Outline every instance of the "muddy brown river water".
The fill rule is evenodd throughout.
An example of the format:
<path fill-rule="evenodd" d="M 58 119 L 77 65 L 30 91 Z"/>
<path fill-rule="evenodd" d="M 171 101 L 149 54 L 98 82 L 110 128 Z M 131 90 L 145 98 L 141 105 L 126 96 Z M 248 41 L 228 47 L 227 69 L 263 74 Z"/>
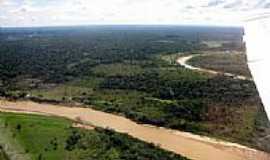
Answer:
<path fill-rule="evenodd" d="M 212 138 L 204 137 L 185 132 L 178 131 L 149 125 L 138 124 L 124 117 L 112 114 L 110 114 L 88 108 L 73 107 L 69 107 L 58 105 L 46 104 L 42 104 L 29 101 L 21 101 L 13 102 L 2 100 L 0 100 L 0 111 L 5 112 L 15 112 L 31 114 L 42 114 L 46 115 L 64 117 L 72 120 L 76 120 L 80 119 L 80 121 L 99 127 L 112 129 L 118 132 L 125 133 L 131 136 L 146 142 L 153 143 L 166 150 L 174 152 L 182 155 L 194 160 L 265 160 L 270 160 L 270 155 L 244 146 L 232 143 L 216 140 Z"/>

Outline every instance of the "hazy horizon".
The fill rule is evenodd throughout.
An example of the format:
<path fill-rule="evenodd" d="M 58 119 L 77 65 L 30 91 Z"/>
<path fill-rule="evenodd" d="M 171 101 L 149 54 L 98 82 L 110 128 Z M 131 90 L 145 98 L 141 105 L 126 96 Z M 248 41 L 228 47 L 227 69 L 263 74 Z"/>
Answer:
<path fill-rule="evenodd" d="M 226 28 L 243 28 L 243 26 L 241 25 L 212 25 L 204 24 L 206 25 L 198 24 L 81 24 L 83 25 L 77 24 L 73 24 L 75 25 L 61 25 L 49 26 L 51 25 L 45 26 L 0 26 L 1 29 L 13 29 L 36 28 L 68 28 L 87 27 L 115 27 L 119 26 L 136 27 L 203 27 Z"/>

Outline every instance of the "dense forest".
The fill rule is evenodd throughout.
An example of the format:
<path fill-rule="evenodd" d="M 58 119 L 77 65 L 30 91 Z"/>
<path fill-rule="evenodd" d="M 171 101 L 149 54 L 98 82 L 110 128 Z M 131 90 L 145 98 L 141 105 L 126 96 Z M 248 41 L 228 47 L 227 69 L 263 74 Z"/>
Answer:
<path fill-rule="evenodd" d="M 7 98 L 20 99 L 26 98 L 40 102 L 69 103 L 78 102 L 83 105 L 107 112 L 123 115 L 140 123 L 146 123 L 212 136 L 247 145 L 263 150 L 270 151 L 270 139 L 259 139 L 270 133 L 270 128 L 255 86 L 253 82 L 233 79 L 222 75 L 212 76 L 188 70 L 165 60 L 163 56 L 172 56 L 176 53 L 183 54 L 196 54 L 203 50 L 213 50 L 201 42 L 214 41 L 222 44 L 214 50 L 241 50 L 242 28 L 163 26 L 95 26 L 91 27 L 38 28 L 2 29 L 0 35 L 0 95 Z"/>
<path fill-rule="evenodd" d="M 67 81 L 75 77 L 91 74 L 89 69 L 100 64 L 106 64 L 123 63 L 134 64 L 138 63 L 151 66 L 154 64 L 150 59 L 155 54 L 163 53 L 190 52 L 197 49 L 199 46 L 198 42 L 200 37 L 204 36 L 208 33 L 208 38 L 219 39 L 224 35 L 231 35 L 230 38 L 238 42 L 241 35 L 239 33 L 240 29 L 237 28 L 229 30 L 228 28 L 221 30 L 204 27 L 199 28 L 193 27 L 178 27 L 166 26 L 160 27 L 124 26 L 108 27 L 92 27 L 70 28 L 51 28 L 21 29 L 1 29 L 0 43 L 1 77 L 2 83 L 7 83 L 19 77 L 30 78 L 37 78 L 46 82 L 50 82 L 59 83 Z M 222 35 L 214 36 L 217 33 L 223 33 Z M 238 32 L 238 36 L 234 35 Z"/>

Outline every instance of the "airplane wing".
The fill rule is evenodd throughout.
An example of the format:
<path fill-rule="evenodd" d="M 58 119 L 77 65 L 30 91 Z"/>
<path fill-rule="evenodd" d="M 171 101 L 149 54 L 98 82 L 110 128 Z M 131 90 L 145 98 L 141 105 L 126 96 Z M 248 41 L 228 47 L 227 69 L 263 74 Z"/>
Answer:
<path fill-rule="evenodd" d="M 246 23 L 245 30 L 245 35 L 244 39 L 246 43 L 247 54 L 248 60 L 248 64 L 252 75 L 256 85 L 264 106 L 269 119 L 270 119 L 270 15 L 267 16 L 263 15 L 265 16 L 256 17 Z"/>

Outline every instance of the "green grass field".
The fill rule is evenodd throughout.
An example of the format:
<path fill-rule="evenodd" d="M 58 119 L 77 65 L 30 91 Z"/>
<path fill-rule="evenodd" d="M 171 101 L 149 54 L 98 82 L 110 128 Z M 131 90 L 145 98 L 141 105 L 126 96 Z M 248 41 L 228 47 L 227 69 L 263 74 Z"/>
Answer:
<path fill-rule="evenodd" d="M 16 140 L 23 149 L 23 154 L 30 155 L 31 159 L 36 160 L 75 160 L 79 159 L 86 160 L 118 160 L 120 159 L 125 160 L 140 159 L 163 160 L 187 160 L 187 159 L 175 154 L 160 149 L 150 144 L 148 144 L 123 134 L 116 133 L 112 131 L 102 129 L 86 130 L 72 127 L 72 122 L 62 118 L 49 117 L 32 115 L 17 114 L 5 113 L 0 113 L 0 121 L 1 125 L 5 126 L 4 129 L 12 133 L 12 138 Z M 0 158 L 4 156 L 0 154 Z"/>
<path fill-rule="evenodd" d="M 78 97 L 82 97 L 88 94 L 92 93 L 92 89 L 82 87 L 78 87 L 69 85 L 61 85 L 54 88 L 50 89 L 33 90 L 31 93 L 32 96 L 41 98 L 42 99 L 47 99 L 61 101 L 69 100 L 71 98 Z"/>
<path fill-rule="evenodd" d="M 30 154 L 33 159 L 39 159 L 39 157 L 45 157 L 50 160 L 56 159 L 60 159 L 67 154 L 64 148 L 65 144 L 64 143 L 68 135 L 70 125 L 71 127 L 71 122 L 67 120 L 63 119 L 58 119 L 51 117 L 34 116 L 24 115 L 9 114 L 5 113 L 1 113 L 1 122 L 5 124 L 6 129 L 12 132 L 12 136 L 17 140 L 24 150 L 26 154 Z M 57 146 L 54 145 L 56 141 L 57 142 Z"/>

